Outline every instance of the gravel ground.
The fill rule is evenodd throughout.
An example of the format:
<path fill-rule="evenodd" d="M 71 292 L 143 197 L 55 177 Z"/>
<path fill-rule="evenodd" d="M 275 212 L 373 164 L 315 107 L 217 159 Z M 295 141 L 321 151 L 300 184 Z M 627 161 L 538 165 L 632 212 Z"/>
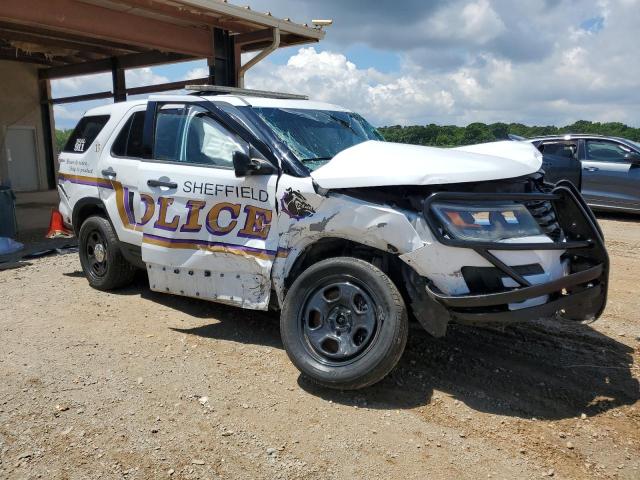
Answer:
<path fill-rule="evenodd" d="M 143 276 L 129 289 L 107 294 L 90 288 L 81 273 L 77 255 L 59 255 L 33 260 L 25 267 L 0 272 L 0 478 L 92 479 L 201 478 L 543 478 L 640 478 L 640 400 L 638 356 L 640 345 L 640 300 L 637 291 L 640 262 L 640 219 L 608 216 L 602 220 L 612 261 L 610 300 L 604 316 L 591 326 L 566 322 L 541 322 L 502 329 L 452 327 L 446 338 L 436 340 L 419 330 L 412 330 L 405 355 L 389 377 L 376 386 L 360 392 L 331 392 L 311 386 L 288 361 L 279 337 L 277 316 L 149 292 Z"/>

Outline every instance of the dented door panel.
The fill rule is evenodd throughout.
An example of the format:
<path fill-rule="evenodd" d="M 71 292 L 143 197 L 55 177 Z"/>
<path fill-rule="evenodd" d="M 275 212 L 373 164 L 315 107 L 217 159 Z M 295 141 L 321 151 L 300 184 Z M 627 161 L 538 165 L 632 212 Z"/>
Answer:
<path fill-rule="evenodd" d="M 269 301 L 270 272 L 277 247 L 277 232 L 271 226 L 275 204 L 275 176 L 254 176 L 237 178 L 232 170 L 149 162 L 144 162 L 140 169 L 140 192 L 153 198 L 153 214 L 143 227 L 142 256 L 147 266 L 152 290 L 161 291 L 218 301 L 255 309 L 266 309 Z M 157 185 L 152 180 L 158 180 L 170 186 Z"/>

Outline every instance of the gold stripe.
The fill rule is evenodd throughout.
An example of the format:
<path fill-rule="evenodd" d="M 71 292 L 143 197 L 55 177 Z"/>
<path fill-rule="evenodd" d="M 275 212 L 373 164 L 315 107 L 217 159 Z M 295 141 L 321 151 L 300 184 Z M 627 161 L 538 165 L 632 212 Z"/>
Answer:
<path fill-rule="evenodd" d="M 203 245 L 195 243 L 183 243 L 176 244 L 166 241 L 145 237 L 143 239 L 143 243 L 151 244 L 165 248 L 178 249 L 186 249 L 207 251 L 215 253 L 223 253 L 248 257 L 254 257 L 266 260 L 271 260 L 275 256 L 264 252 L 253 252 L 238 248 L 210 245 Z"/>
<path fill-rule="evenodd" d="M 85 176 L 68 174 L 64 173 L 58 173 L 58 178 L 65 180 L 65 179 L 70 181 L 73 180 L 93 182 L 107 184 L 113 183 L 110 180 L 103 178 Z"/>

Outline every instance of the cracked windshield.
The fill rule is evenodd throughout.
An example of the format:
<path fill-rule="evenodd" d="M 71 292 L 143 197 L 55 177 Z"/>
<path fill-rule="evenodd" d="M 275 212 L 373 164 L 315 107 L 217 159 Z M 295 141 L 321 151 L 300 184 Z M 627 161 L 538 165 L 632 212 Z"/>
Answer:
<path fill-rule="evenodd" d="M 261 108 L 254 107 L 254 111 L 269 125 L 276 134 L 301 161 L 312 171 L 320 167 L 329 161 L 339 152 L 362 142 L 369 140 L 383 141 L 383 137 L 363 118 L 359 115 L 351 112 L 301 109 Z"/>

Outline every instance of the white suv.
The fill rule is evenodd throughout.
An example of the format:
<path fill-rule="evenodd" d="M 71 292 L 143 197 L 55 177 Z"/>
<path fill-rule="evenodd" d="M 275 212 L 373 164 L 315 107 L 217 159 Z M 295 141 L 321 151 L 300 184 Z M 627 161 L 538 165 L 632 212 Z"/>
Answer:
<path fill-rule="evenodd" d="M 128 285 L 136 268 L 145 268 L 152 290 L 230 304 L 249 309 L 281 309 L 281 336 L 288 355 L 300 370 L 321 385 L 344 389 L 361 388 L 382 379 L 396 364 L 406 344 L 409 318 L 417 320 L 432 335 L 443 336 L 450 321 L 466 323 L 511 322 L 560 316 L 577 320 L 597 318 L 605 308 L 609 266 L 601 231 L 579 194 L 568 181 L 552 186 L 543 183 L 540 153 L 530 143 L 500 142 L 453 149 L 444 149 L 388 143 L 360 116 L 338 106 L 263 92 L 239 91 L 223 94 L 201 91 L 191 95 L 158 96 L 91 109 L 80 121 L 59 159 L 60 211 L 79 237 L 81 265 L 92 287 L 105 290 Z"/>

